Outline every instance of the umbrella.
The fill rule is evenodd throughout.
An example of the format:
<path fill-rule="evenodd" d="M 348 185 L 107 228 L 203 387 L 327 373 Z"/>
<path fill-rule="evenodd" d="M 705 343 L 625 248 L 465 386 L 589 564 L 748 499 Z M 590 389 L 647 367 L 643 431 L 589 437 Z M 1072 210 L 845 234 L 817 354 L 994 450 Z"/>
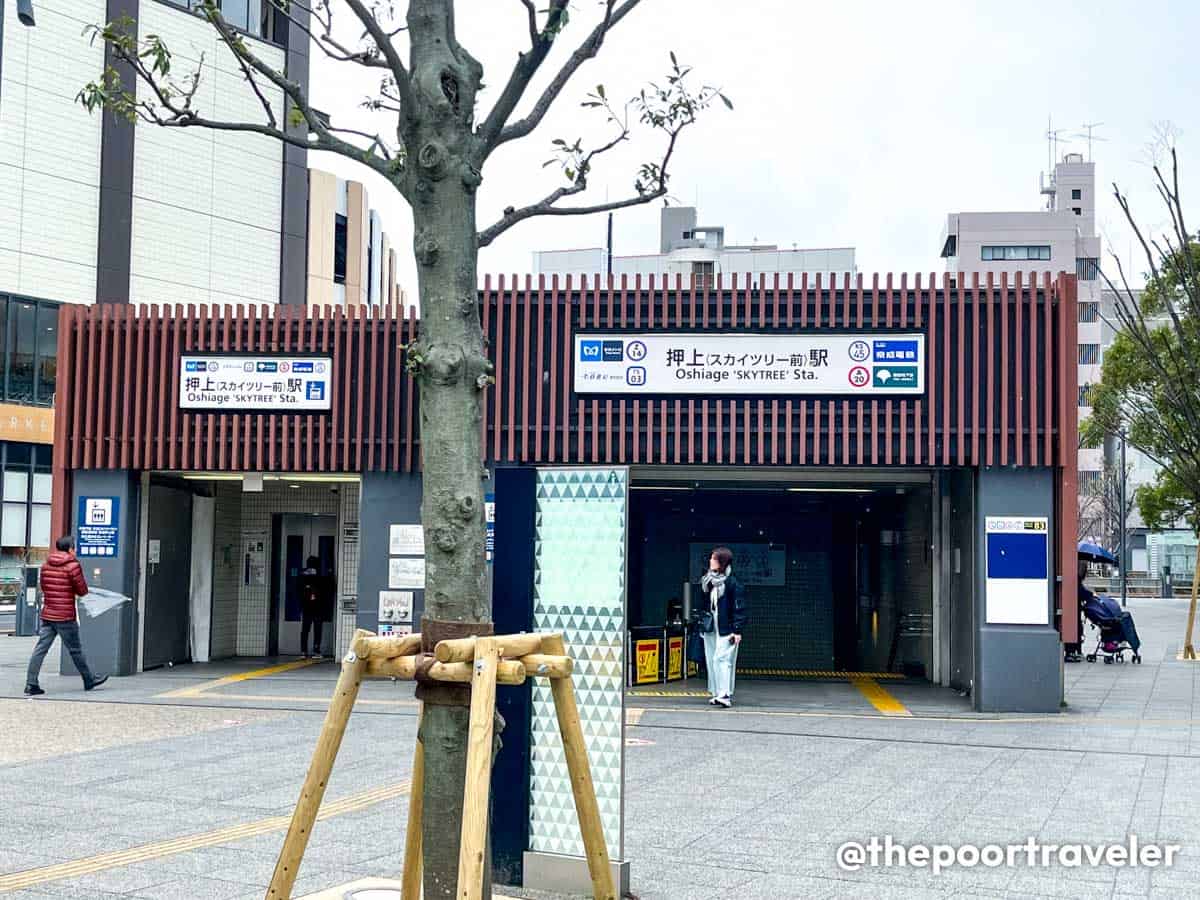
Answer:
<path fill-rule="evenodd" d="M 1085 561 L 1113 565 L 1117 565 L 1118 561 L 1114 554 L 1097 544 L 1089 542 L 1080 542 L 1078 546 L 1078 555 L 1080 559 Z"/>

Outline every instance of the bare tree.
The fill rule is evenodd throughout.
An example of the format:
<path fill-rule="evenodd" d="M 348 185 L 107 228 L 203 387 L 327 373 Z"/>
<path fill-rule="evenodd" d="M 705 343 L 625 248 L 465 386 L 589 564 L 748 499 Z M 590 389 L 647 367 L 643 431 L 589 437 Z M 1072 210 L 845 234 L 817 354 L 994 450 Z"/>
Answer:
<path fill-rule="evenodd" d="M 411 207 L 422 319 L 420 338 L 407 349 L 407 367 L 419 384 L 427 586 L 422 632 L 429 641 L 490 631 L 491 609 L 486 591 L 480 432 L 481 394 L 493 380 L 481 328 L 477 296 L 477 251 L 518 223 L 538 216 L 577 216 L 647 203 L 667 196 L 670 166 L 681 134 L 715 101 L 730 102 L 713 86 L 696 84 L 692 71 L 672 54 L 664 78 L 641 89 L 627 104 L 613 102 L 599 85 L 582 102 L 602 116 L 609 135 L 592 145 L 559 138 L 550 143 L 552 163 L 560 165 L 565 183 L 545 196 L 507 207 L 499 219 L 480 229 L 476 221 L 476 195 L 489 157 L 499 147 L 531 136 L 583 66 L 600 52 L 610 34 L 636 10 L 642 0 L 593 0 L 599 18 L 552 70 L 542 71 L 567 30 L 574 11 L 569 0 L 518 0 L 511 7 L 527 26 L 528 44 L 519 51 L 488 112 L 478 109 L 484 69 L 457 37 L 454 0 L 410 0 L 406 7 L 370 0 L 269 0 L 275 11 L 309 36 L 315 49 L 331 60 L 379 74 L 379 88 L 365 106 L 388 117 L 379 131 L 346 128 L 315 110 L 303 85 L 272 65 L 221 14 L 218 0 L 201 0 L 195 10 L 210 23 L 261 104 L 261 114 L 254 122 L 222 119 L 200 105 L 201 67 L 177 73 L 172 52 L 158 35 L 137 36 L 129 19 L 94 27 L 93 38 L 105 41 L 114 65 L 79 94 L 82 104 L 164 128 L 201 128 L 264 135 L 289 145 L 337 153 L 362 163 L 386 179 Z M 420 735 L 427 748 L 424 803 L 425 898 L 451 898 L 455 893 L 468 711 L 462 692 L 426 682 L 418 687 L 426 707 Z M 655 134 L 658 150 L 635 171 L 629 196 L 600 203 L 571 205 L 604 155 L 631 140 L 635 126 Z M 348 18 L 362 38 L 348 43 L 335 28 L 335 16 Z M 271 98 L 281 95 L 286 103 L 282 111 Z"/>
<path fill-rule="evenodd" d="M 1145 289 L 1136 292 L 1130 285 L 1119 257 L 1113 256 L 1117 279 L 1102 275 L 1116 299 L 1112 322 L 1117 334 L 1105 355 L 1101 382 L 1092 388 L 1093 414 L 1085 428 L 1089 442 L 1123 433 L 1132 445 L 1160 467 L 1154 484 L 1139 487 L 1135 498 L 1148 527 L 1184 519 L 1195 532 L 1200 526 L 1200 240 L 1187 224 L 1180 185 L 1177 155 L 1172 145 L 1160 157 L 1171 161 L 1169 170 L 1158 163 L 1153 164 L 1154 183 L 1170 224 L 1158 235 L 1140 226 L 1125 195 L 1114 184 L 1114 194 L 1141 248 L 1148 269 Z M 1184 644 L 1185 654 L 1194 658 L 1192 638 L 1200 582 L 1195 578 Z"/>
<path fill-rule="evenodd" d="M 1122 518 L 1127 526 L 1135 505 L 1134 493 L 1127 490 L 1123 510 L 1121 496 L 1122 474 L 1119 465 L 1109 463 L 1104 466 L 1095 485 L 1082 492 L 1079 499 L 1078 530 L 1078 541 L 1088 540 L 1097 542 L 1109 549 L 1118 547 Z M 1133 467 L 1127 466 L 1125 475 L 1126 481 Z"/>

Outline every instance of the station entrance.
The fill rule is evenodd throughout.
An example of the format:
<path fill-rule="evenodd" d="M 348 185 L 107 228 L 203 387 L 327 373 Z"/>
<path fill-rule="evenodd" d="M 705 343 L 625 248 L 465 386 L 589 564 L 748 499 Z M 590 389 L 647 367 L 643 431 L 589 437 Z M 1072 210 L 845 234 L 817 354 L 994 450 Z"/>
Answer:
<path fill-rule="evenodd" d="M 303 609 L 301 581 L 313 560 L 320 591 L 319 627 L 310 638 L 309 652 L 334 656 L 355 624 L 358 569 L 358 519 L 361 479 L 352 475 L 236 475 L 228 473 L 157 473 L 146 476 L 140 545 L 143 560 L 139 610 L 140 669 L 234 657 L 284 657 L 301 655 Z"/>
<path fill-rule="evenodd" d="M 733 570 L 747 596 L 751 623 L 738 655 L 738 676 L 785 679 L 827 672 L 885 672 L 936 681 L 935 602 L 934 480 L 931 473 L 905 473 L 903 480 L 864 473 L 804 473 L 793 478 L 782 472 L 731 471 L 727 473 L 638 470 L 632 479 L 629 512 L 629 621 L 632 632 L 686 624 L 690 613 L 707 603 L 698 585 L 713 547 L 726 546 L 734 552 Z"/>

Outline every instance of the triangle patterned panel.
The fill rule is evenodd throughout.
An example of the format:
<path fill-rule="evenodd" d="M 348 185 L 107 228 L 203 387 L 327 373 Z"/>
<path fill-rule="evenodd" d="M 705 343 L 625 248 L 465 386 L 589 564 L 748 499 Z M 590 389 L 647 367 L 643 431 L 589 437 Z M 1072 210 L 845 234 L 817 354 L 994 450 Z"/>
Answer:
<path fill-rule="evenodd" d="M 625 620 L 623 601 L 626 535 L 625 530 L 626 476 L 622 470 L 600 468 L 539 471 L 535 517 L 535 629 L 561 631 L 576 662 L 574 684 L 610 855 L 619 857 L 621 826 Z M 546 684 L 533 685 L 531 849 L 583 856 L 568 771 L 564 761 L 551 692 Z"/>

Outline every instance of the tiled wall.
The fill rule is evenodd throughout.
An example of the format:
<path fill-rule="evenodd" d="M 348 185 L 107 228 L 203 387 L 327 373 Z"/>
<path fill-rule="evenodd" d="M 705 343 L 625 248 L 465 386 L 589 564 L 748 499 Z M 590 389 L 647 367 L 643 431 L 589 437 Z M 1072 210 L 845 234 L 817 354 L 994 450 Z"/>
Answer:
<path fill-rule="evenodd" d="M 131 298 L 133 302 L 208 303 L 277 302 L 279 293 L 282 145 L 268 137 L 198 129 L 168 129 L 140 124 L 136 131 L 132 223 Z M 218 41 L 215 30 L 202 19 L 162 3 L 145 2 L 140 5 L 140 34 L 160 33 L 173 53 L 173 66 L 180 76 L 191 73 L 203 53 L 204 62 L 195 107 L 203 114 L 222 120 L 266 122 L 265 112 L 228 51 Z M 283 66 L 284 50 L 246 37 L 267 65 Z M 281 92 L 264 89 L 281 119 Z"/>
<path fill-rule="evenodd" d="M 352 483 L 333 484 L 301 483 L 295 489 L 284 482 L 271 481 L 264 485 L 265 491 L 241 494 L 241 535 L 263 532 L 266 542 L 265 560 L 268 568 L 263 584 L 245 584 L 245 578 L 238 578 L 238 605 L 237 654 L 244 656 L 263 656 L 267 653 L 268 618 L 270 607 L 270 574 L 272 518 L 275 514 L 290 513 L 340 517 L 342 494 L 348 491 L 357 494 L 358 486 Z M 342 575 L 339 571 L 339 596 Z"/>
<path fill-rule="evenodd" d="M 5 5 L 2 78 L 0 85 L 0 290 L 67 302 L 91 303 L 95 296 L 101 135 L 101 117 L 90 114 L 74 100 L 80 89 L 103 71 L 103 48 L 83 34 L 85 25 L 104 22 L 104 0 L 37 0 L 36 27 L 28 28 L 18 23 L 15 0 L 1 0 Z"/>

